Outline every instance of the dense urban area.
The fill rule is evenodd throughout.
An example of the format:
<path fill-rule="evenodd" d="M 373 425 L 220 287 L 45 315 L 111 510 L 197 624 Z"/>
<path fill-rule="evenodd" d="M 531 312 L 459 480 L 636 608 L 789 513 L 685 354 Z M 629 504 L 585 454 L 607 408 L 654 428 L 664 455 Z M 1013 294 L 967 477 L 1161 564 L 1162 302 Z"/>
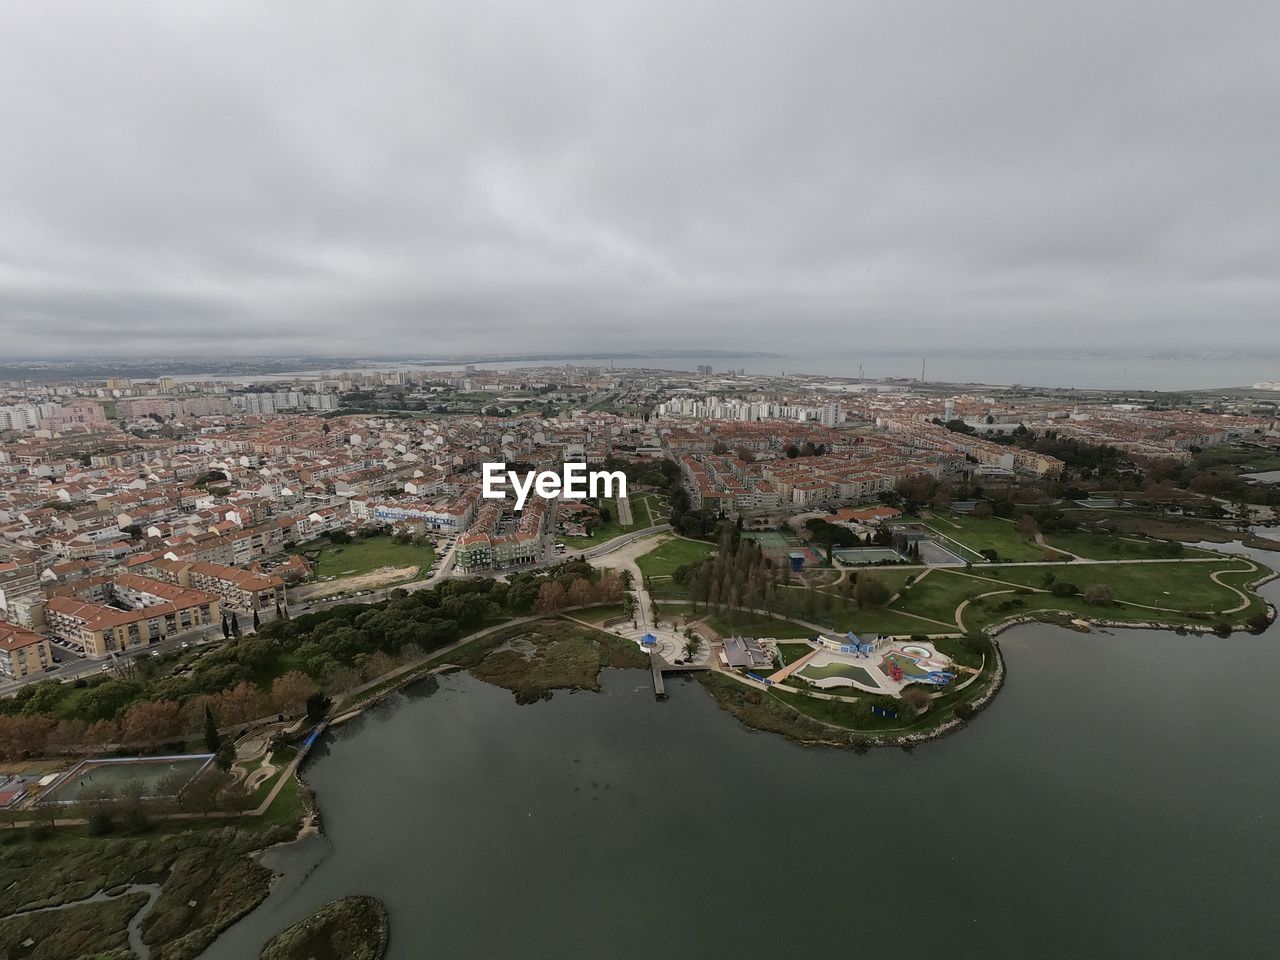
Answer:
<path fill-rule="evenodd" d="M 1207 394 L 1095 392 L 778 375 L 559 365 L 508 370 L 376 369 L 302 374 L 0 381 L 0 812 L 5 822 L 0 868 L 11 910 L 0 922 L 0 951 L 13 956 L 74 956 L 91 944 L 103 957 L 191 958 L 266 896 L 271 873 L 247 854 L 317 827 L 315 804 L 299 772 L 316 737 L 394 691 L 434 673 L 462 669 L 531 703 L 564 689 L 597 690 L 602 668 L 645 669 L 657 697 L 697 695 L 697 687 L 667 685 L 684 673 L 744 724 L 804 742 L 859 750 L 928 740 L 965 727 L 997 693 L 1005 677 L 997 636 L 1008 625 L 1039 618 L 1080 630 L 1135 624 L 1220 635 L 1265 628 L 1276 613 L 1255 591 L 1273 572 L 1224 544 L 1279 548 L 1249 530 L 1277 519 L 1280 424 L 1273 384 Z M 625 474 L 628 494 L 581 500 L 532 496 L 524 506 L 481 496 L 482 464 L 501 461 L 513 469 L 561 469 L 569 462 Z M 302 956 L 326 924 L 385 942 L 387 921 L 375 904 L 352 902 L 281 940 L 276 957 Z"/>

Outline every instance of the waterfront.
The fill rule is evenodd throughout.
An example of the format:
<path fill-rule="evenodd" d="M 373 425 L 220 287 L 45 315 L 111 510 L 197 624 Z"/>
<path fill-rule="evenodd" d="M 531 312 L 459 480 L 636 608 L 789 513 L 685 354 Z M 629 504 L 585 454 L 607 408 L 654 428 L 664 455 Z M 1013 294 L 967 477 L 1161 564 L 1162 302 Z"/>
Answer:
<path fill-rule="evenodd" d="M 1108 355 L 1045 352 L 975 353 L 935 350 L 925 357 L 918 352 L 855 352 L 840 348 L 818 353 L 794 352 L 784 345 L 776 351 L 747 354 L 659 352 L 647 357 L 643 352 L 562 357 L 547 356 L 497 360 L 417 358 L 400 362 L 352 359 L 316 369 L 302 360 L 297 367 L 238 373 L 185 373 L 173 377 L 178 382 L 198 383 L 213 380 L 242 385 L 326 378 L 356 369 L 365 373 L 405 370 L 422 374 L 456 372 L 469 365 L 479 370 L 497 371 L 562 366 L 613 368 L 619 370 L 642 368 L 692 372 L 705 363 L 718 372 L 740 369 L 751 375 L 804 375 L 855 379 L 861 369 L 868 380 L 889 379 L 912 381 L 920 376 L 922 358 L 927 360 L 926 372 L 929 383 L 1019 385 L 1056 389 L 1143 391 L 1197 391 L 1244 387 L 1280 376 L 1280 357 L 1265 353 L 1245 357 Z M 92 375 L 111 368 L 103 363 L 56 371 L 61 375 Z M 26 368 L 16 365 L 9 373 L 40 379 L 49 375 L 38 367 Z M 140 376 L 155 372 L 146 369 L 136 372 Z"/>
<path fill-rule="evenodd" d="M 691 681 L 676 683 L 670 702 L 656 704 L 642 672 L 609 671 L 601 694 L 556 695 L 550 702 L 518 707 L 509 693 L 460 674 L 397 699 L 335 734 L 308 770 L 324 815 L 327 837 L 276 857 L 295 866 L 270 899 L 207 952 L 207 960 L 251 957 L 268 937 L 335 896 L 360 893 L 378 896 L 391 910 L 393 960 L 427 955 L 548 958 L 608 952 L 612 956 L 766 956 L 782 952 L 881 951 L 911 943 L 959 957 L 1249 955 L 1270 947 L 1269 901 L 1280 880 L 1273 734 L 1280 720 L 1273 678 L 1280 669 L 1277 630 L 1223 640 L 1158 631 L 1075 632 L 1031 624 L 1002 635 L 1011 679 L 992 707 L 961 734 L 914 751 L 878 750 L 864 755 L 806 748 L 742 728 Z"/>

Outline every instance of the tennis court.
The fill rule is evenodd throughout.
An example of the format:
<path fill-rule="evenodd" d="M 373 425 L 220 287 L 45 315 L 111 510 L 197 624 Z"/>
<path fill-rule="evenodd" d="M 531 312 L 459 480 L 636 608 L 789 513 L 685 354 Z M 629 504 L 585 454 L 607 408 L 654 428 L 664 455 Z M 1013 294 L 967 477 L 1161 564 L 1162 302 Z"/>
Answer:
<path fill-rule="evenodd" d="M 897 562 L 903 558 L 893 549 L 881 547 L 858 547 L 856 548 L 837 548 L 833 550 L 833 556 L 841 562 L 850 565 L 872 564 L 884 562 Z"/>

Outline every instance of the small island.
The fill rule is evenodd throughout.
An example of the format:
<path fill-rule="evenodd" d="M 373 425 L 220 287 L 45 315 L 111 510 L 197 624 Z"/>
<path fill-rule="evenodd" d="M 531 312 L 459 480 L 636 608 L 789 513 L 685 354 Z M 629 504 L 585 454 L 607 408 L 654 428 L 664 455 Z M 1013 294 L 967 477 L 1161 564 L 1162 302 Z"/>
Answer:
<path fill-rule="evenodd" d="M 348 896 L 330 902 L 308 917 L 273 937 L 262 950 L 259 960 L 381 960 L 385 955 L 389 941 L 389 924 L 386 909 L 378 899 L 367 896 Z"/>

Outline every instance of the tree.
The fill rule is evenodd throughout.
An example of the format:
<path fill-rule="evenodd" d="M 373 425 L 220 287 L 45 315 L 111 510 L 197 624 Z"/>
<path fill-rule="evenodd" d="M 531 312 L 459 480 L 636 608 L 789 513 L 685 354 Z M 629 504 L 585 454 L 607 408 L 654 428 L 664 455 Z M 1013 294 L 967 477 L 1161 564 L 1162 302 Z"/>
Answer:
<path fill-rule="evenodd" d="M 700 642 L 697 636 L 691 633 L 687 638 L 683 647 L 683 651 L 686 659 L 690 659 L 694 657 L 698 651 L 700 646 Z"/>
<path fill-rule="evenodd" d="M 869 606 L 876 607 L 885 606 L 891 595 L 888 588 L 880 578 L 869 574 L 860 575 L 854 587 L 853 598 L 860 610 Z"/>
<path fill-rule="evenodd" d="M 0 759 L 11 760 L 25 759 L 32 756 L 40 756 L 45 753 L 51 736 L 57 725 L 56 721 L 49 717 L 41 716 L 19 715 L 17 716 L 0 716 Z"/>
<path fill-rule="evenodd" d="M 921 715 L 927 711 L 931 704 L 931 698 L 927 691 L 917 686 L 910 686 L 901 691 L 901 700 L 915 716 Z"/>
<path fill-rule="evenodd" d="M 241 638 L 242 633 L 238 617 L 234 612 L 230 616 L 230 624 L 232 636 L 237 639 Z"/>
<path fill-rule="evenodd" d="M 230 628 L 225 611 L 221 618 L 221 627 L 223 636 L 225 640 L 230 638 Z"/>
<path fill-rule="evenodd" d="M 562 610 L 566 604 L 567 595 L 564 587 L 556 580 L 548 580 L 541 585 L 534 608 L 537 613 L 548 613 Z"/>
<path fill-rule="evenodd" d="M 180 722 L 181 713 L 179 704 L 174 701 L 149 701 L 145 700 L 132 704 L 124 714 L 121 733 L 126 742 L 140 745 L 145 749 L 153 749 L 161 743 L 181 735 Z"/>
<path fill-rule="evenodd" d="M 623 597 L 623 588 L 619 577 L 615 574 L 610 572 L 602 575 L 595 586 L 596 601 L 600 603 L 617 603 Z"/>
<path fill-rule="evenodd" d="M 587 606 L 594 602 L 595 596 L 595 590 L 590 581 L 585 578 L 578 578 L 571 585 L 567 593 L 567 602 L 569 606 Z"/>
<path fill-rule="evenodd" d="M 1039 527 L 1034 518 L 1030 514 L 1025 514 L 1016 522 L 1016 531 L 1023 537 L 1027 539 L 1034 539 L 1039 532 Z"/>
<path fill-rule="evenodd" d="M 985 500 L 980 500 L 973 506 L 972 515 L 975 517 L 987 518 L 992 516 L 993 511 L 990 503 Z"/>
<path fill-rule="evenodd" d="M 308 698 L 306 702 L 305 708 L 308 719 L 313 722 L 317 722 L 323 718 L 328 710 L 332 701 L 321 692 L 317 692 Z"/>
<path fill-rule="evenodd" d="M 308 699 L 319 692 L 319 688 L 311 678 L 300 671 L 295 670 L 287 673 L 276 679 L 272 686 L 271 698 L 277 709 L 288 715 L 299 715 L 306 707 Z"/>
<path fill-rule="evenodd" d="M 246 681 L 242 681 L 234 687 L 218 695 L 216 708 L 218 716 L 222 717 L 224 722 L 233 724 L 244 723 L 261 717 L 266 713 L 267 707 L 265 697 L 257 687 Z"/>
<path fill-rule="evenodd" d="M 1112 588 L 1106 584 L 1096 584 L 1088 587 L 1084 592 L 1084 598 L 1088 603 L 1096 605 L 1110 605 L 1114 600 L 1114 594 Z"/>
<path fill-rule="evenodd" d="M 221 743 L 221 738 L 212 712 L 207 704 L 205 708 L 204 733 L 204 737 L 206 752 L 211 753 L 216 753 Z"/>
<path fill-rule="evenodd" d="M 94 750 L 101 750 L 120 741 L 120 730 L 118 724 L 113 720 L 99 720 L 90 724 L 86 729 L 82 739 L 84 746 Z"/>
<path fill-rule="evenodd" d="M 236 751 L 233 743 L 228 740 L 221 744 L 215 756 L 215 763 L 218 768 L 224 772 L 229 771 L 236 758 Z"/>
<path fill-rule="evenodd" d="M 260 620 L 258 611 L 255 607 L 252 614 L 252 622 L 255 633 L 260 627 Z"/>

